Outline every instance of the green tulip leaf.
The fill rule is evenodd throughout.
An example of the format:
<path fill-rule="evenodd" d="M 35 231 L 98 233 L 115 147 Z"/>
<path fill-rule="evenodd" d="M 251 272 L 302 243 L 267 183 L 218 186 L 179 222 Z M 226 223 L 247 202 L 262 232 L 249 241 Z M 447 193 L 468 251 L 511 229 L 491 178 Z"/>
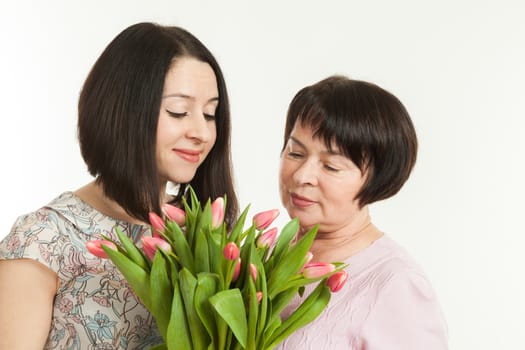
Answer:
<path fill-rule="evenodd" d="M 242 307 L 244 304 L 240 290 L 237 288 L 220 291 L 209 299 L 215 310 L 231 329 L 237 340 L 243 348 L 246 348 L 248 328 L 245 309 Z"/>
<path fill-rule="evenodd" d="M 179 274 L 180 288 L 183 299 L 185 311 L 188 323 L 194 350 L 205 350 L 211 340 L 196 310 L 195 305 L 194 297 L 197 285 L 197 280 L 188 269 L 183 268 Z"/>
<path fill-rule="evenodd" d="M 195 271 L 194 262 L 194 258 L 189 245 L 184 234 L 178 225 L 168 221 L 166 225 L 168 230 L 171 230 L 173 234 L 174 240 L 172 247 L 176 254 L 179 258 L 179 262 L 192 273 L 196 272 Z"/>
<path fill-rule="evenodd" d="M 291 247 L 287 254 L 285 254 L 279 263 L 275 266 L 271 276 L 269 277 L 268 284 L 268 294 L 270 299 L 272 299 L 280 292 L 286 289 L 288 285 L 288 281 L 304 266 L 305 257 L 311 246 L 318 230 L 310 230 L 307 234 L 302 237 L 295 245 Z"/>
<path fill-rule="evenodd" d="M 198 257 L 195 261 L 195 270 L 199 272 L 210 272 L 210 256 L 208 238 L 204 230 L 200 230 L 196 232 L 195 239 L 195 256 Z"/>
<path fill-rule="evenodd" d="M 287 252 L 291 241 L 295 238 L 298 232 L 299 228 L 299 220 L 296 218 L 294 218 L 284 226 L 279 235 L 274 249 L 273 256 L 275 260 L 279 261 L 282 256 Z"/>
<path fill-rule="evenodd" d="M 240 237 L 241 233 L 243 230 L 245 222 L 249 209 L 249 204 L 243 211 L 237 220 L 230 234 L 229 239 L 234 242 L 238 245 L 240 245 Z"/>
<path fill-rule="evenodd" d="M 149 262 L 144 255 L 127 235 L 123 233 L 119 227 L 115 227 L 115 230 L 120 241 L 127 254 L 126 255 L 138 265 L 145 270 L 148 271 L 150 267 Z"/>
<path fill-rule="evenodd" d="M 188 322 L 186 317 L 184 305 L 181 294 L 180 288 L 178 282 L 175 280 L 173 287 L 173 295 L 170 321 L 169 323 L 166 342 L 169 350 L 188 350 L 192 349 L 192 345 Z"/>
<path fill-rule="evenodd" d="M 275 332 L 269 343 L 269 348 L 271 349 L 277 345 L 296 330 L 313 321 L 324 310 L 331 298 L 331 292 L 324 282 L 319 284 L 300 306 L 287 318 Z"/>
<path fill-rule="evenodd" d="M 122 274 L 135 293 L 146 307 L 150 310 L 152 309 L 149 285 L 150 287 L 149 280 L 150 276 L 146 271 L 125 255 L 106 246 L 102 245 L 101 247 L 106 253 L 110 259 L 112 261 Z"/>
<path fill-rule="evenodd" d="M 152 309 L 151 312 L 155 317 L 159 329 L 163 338 L 167 340 L 167 331 L 171 314 L 171 307 L 173 295 L 171 281 L 168 275 L 169 268 L 166 259 L 159 249 L 155 255 L 151 270 L 150 281 L 150 285 Z"/>
<path fill-rule="evenodd" d="M 197 277 L 197 284 L 194 297 L 195 308 L 199 316 L 211 339 L 211 345 L 218 344 L 218 336 L 214 314 L 214 310 L 209 301 L 210 297 L 214 295 L 217 292 L 219 283 L 217 275 L 210 273 L 199 273 Z"/>

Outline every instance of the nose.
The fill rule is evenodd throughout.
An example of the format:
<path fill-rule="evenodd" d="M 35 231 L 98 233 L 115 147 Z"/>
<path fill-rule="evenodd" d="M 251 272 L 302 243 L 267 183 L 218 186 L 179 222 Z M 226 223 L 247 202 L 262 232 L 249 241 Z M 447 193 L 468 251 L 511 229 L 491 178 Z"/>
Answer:
<path fill-rule="evenodd" d="M 213 133 L 212 130 L 215 126 L 214 124 L 206 119 L 202 111 L 194 113 L 192 117 L 188 119 L 190 125 L 188 126 L 186 134 L 187 137 L 196 141 L 196 142 L 203 143 L 209 142 L 212 138 Z"/>
<path fill-rule="evenodd" d="M 292 178 L 294 182 L 298 185 L 308 185 L 313 186 L 317 185 L 318 181 L 318 171 L 317 166 L 315 161 L 311 159 L 307 159 L 299 165 L 292 174 Z"/>

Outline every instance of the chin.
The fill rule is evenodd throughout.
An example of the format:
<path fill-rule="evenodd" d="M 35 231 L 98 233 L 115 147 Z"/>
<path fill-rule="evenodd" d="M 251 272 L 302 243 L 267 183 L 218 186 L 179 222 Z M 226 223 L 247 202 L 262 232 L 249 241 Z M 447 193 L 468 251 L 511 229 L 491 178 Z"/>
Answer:
<path fill-rule="evenodd" d="M 171 176 L 169 177 L 169 181 L 176 183 L 189 183 L 194 178 L 195 174 L 195 172 L 190 173 L 192 174 L 187 173 L 185 174 L 178 174 L 175 176 Z"/>

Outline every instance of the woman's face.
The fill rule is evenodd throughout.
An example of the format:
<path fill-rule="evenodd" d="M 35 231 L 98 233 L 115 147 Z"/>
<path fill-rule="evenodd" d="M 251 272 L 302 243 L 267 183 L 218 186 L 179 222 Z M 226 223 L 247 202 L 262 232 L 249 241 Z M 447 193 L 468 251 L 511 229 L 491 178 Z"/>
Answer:
<path fill-rule="evenodd" d="M 353 199 L 364 184 L 366 177 L 350 159 L 338 152 L 338 147 L 333 147 L 332 152 L 327 148 L 323 141 L 318 138 L 314 138 L 312 129 L 296 123 L 291 133 L 281 157 L 280 170 L 280 193 L 282 202 L 291 217 L 298 217 L 302 228 L 308 229 L 319 223 L 319 232 L 331 232 L 339 230 L 350 224 L 355 216 L 360 211 L 358 201 Z"/>
<path fill-rule="evenodd" d="M 176 59 L 166 75 L 157 129 L 156 157 L 159 176 L 162 183 L 169 180 L 175 183 L 187 183 L 193 178 L 199 165 L 203 162 L 216 141 L 216 129 L 215 114 L 219 99 L 218 88 L 214 72 L 209 64 L 189 57 L 182 57 Z"/>

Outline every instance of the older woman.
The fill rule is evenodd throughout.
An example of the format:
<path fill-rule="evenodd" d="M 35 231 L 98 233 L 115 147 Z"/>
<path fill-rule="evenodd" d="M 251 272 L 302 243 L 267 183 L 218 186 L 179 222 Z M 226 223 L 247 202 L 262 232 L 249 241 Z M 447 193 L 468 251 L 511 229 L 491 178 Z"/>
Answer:
<path fill-rule="evenodd" d="M 299 91 L 290 104 L 286 123 L 280 170 L 280 191 L 283 204 L 291 217 L 298 217 L 303 232 L 319 223 L 318 233 L 312 248 L 314 261 L 345 261 L 348 265 L 349 283 L 334 297 L 318 319 L 304 327 L 280 344 L 279 349 L 311 349 L 424 350 L 447 349 L 447 329 L 438 302 L 430 283 L 419 266 L 401 247 L 372 223 L 367 205 L 394 196 L 407 180 L 416 161 L 417 141 L 415 130 L 406 109 L 396 97 L 376 85 L 339 76 L 332 76 Z M 285 317 L 291 313 L 297 304 L 293 303 L 285 310 Z"/>

